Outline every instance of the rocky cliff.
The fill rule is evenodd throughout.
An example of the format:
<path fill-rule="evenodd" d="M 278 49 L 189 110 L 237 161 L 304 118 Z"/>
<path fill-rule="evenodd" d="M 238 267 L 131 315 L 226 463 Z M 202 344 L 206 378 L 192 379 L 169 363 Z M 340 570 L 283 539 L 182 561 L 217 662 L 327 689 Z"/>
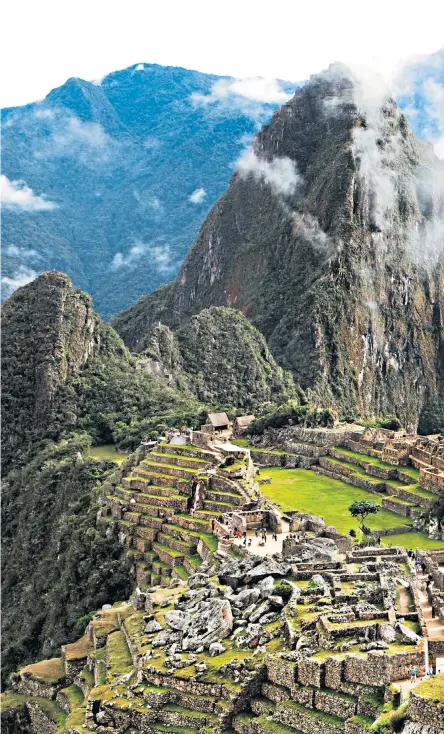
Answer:
<path fill-rule="evenodd" d="M 158 319 L 175 328 L 209 305 L 227 305 L 241 310 L 265 336 L 275 357 L 322 406 L 337 406 L 343 414 L 367 416 L 395 412 L 408 427 L 416 427 L 421 414 L 428 416 L 428 429 L 435 430 L 429 415 L 440 413 L 438 395 L 442 378 L 442 343 L 444 288 L 443 249 L 443 167 L 430 148 L 416 140 L 399 108 L 377 79 L 361 79 L 342 66 L 334 65 L 326 72 L 311 79 L 256 136 L 252 149 L 242 156 L 228 188 L 210 212 L 175 281 L 117 317 L 113 325 L 132 349 L 139 349 L 151 324 Z"/>

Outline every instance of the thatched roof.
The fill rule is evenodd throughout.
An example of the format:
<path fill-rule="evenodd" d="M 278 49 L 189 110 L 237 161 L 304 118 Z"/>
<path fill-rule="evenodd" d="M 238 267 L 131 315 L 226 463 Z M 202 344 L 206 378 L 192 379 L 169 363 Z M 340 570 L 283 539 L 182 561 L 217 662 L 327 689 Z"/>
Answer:
<path fill-rule="evenodd" d="M 219 428 L 224 426 L 228 426 L 230 421 L 225 413 L 218 413 L 212 414 L 208 414 L 207 423 L 211 424 L 215 428 Z"/>
<path fill-rule="evenodd" d="M 241 428 L 245 428 L 246 427 L 255 419 L 255 415 L 247 415 L 245 416 L 240 416 L 235 419 L 236 424 Z"/>

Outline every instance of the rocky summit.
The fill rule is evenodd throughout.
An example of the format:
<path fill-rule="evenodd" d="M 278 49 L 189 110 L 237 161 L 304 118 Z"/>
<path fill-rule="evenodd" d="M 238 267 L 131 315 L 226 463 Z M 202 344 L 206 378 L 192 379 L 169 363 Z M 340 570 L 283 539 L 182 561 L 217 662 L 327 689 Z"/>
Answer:
<path fill-rule="evenodd" d="M 408 428 L 436 431 L 442 427 L 443 329 L 443 164 L 434 155 L 431 148 L 415 139 L 403 114 L 378 79 L 360 80 L 344 67 L 335 64 L 325 73 L 315 76 L 273 115 L 272 121 L 258 133 L 250 150 L 241 158 L 227 190 L 211 210 L 174 283 L 146 297 L 114 320 L 114 326 L 132 350 L 143 345 L 151 325 L 159 320 L 175 328 L 206 307 L 220 304 L 238 309 L 264 334 L 274 355 L 319 405 L 336 407 L 344 417 L 396 413 Z"/>

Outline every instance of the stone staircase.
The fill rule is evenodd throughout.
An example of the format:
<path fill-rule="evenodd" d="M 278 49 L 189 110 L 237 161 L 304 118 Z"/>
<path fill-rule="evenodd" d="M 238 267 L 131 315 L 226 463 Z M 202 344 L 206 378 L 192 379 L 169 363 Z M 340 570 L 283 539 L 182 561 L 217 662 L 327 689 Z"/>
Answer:
<path fill-rule="evenodd" d="M 168 586 L 173 578 L 185 579 L 198 568 L 203 559 L 211 552 L 217 549 L 217 540 L 212 533 L 213 520 L 220 515 L 243 505 L 245 500 L 236 482 L 219 477 L 215 473 L 219 460 L 217 453 L 189 445 L 160 444 L 150 453 L 131 456 L 128 468 L 124 466 L 122 477 L 117 473 L 108 485 L 101 522 L 117 522 L 122 544 L 126 545 L 126 556 L 131 565 L 135 583 L 142 588 L 157 585 Z M 198 484 L 202 487 L 196 503 L 193 494 Z M 195 506 L 191 516 L 190 511 L 194 502 Z"/>
<path fill-rule="evenodd" d="M 375 450 L 370 454 L 367 446 L 354 443 L 353 450 L 343 447 L 329 447 L 328 455 L 319 457 L 319 466 L 311 467 L 316 471 L 383 497 L 381 505 L 385 508 L 408 519 L 413 520 L 431 507 L 436 498 L 433 493 L 426 490 L 419 486 L 419 471 L 413 466 L 394 466 L 383 462 L 378 456 L 374 456 Z M 358 451 L 358 446 L 362 452 Z"/>
<path fill-rule="evenodd" d="M 289 686 L 277 684 L 268 680 L 262 684 L 261 695 L 255 697 L 250 700 L 249 711 L 236 715 L 232 725 L 237 734 L 274 734 L 278 732 L 285 734 L 333 734 L 343 732 L 353 732 L 357 734 L 372 724 L 382 707 L 375 701 L 368 703 L 357 691 L 353 694 L 330 689 L 293 683 Z"/>

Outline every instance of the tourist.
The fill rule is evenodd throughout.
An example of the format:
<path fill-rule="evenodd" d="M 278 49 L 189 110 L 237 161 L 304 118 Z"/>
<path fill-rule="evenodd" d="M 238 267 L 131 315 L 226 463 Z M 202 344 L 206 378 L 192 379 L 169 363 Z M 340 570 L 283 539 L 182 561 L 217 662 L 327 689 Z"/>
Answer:
<path fill-rule="evenodd" d="M 400 546 L 396 546 L 396 555 L 401 555 L 402 552 Z"/>
<path fill-rule="evenodd" d="M 250 537 L 248 540 L 248 546 L 250 547 L 252 544 L 252 540 Z"/>
<path fill-rule="evenodd" d="M 428 668 L 427 672 L 427 676 L 430 677 L 434 676 L 433 675 L 433 666 L 430 665 Z"/>
<path fill-rule="evenodd" d="M 416 666 L 412 666 L 410 670 L 410 681 L 411 683 L 415 683 L 417 678 L 417 668 Z"/>
<path fill-rule="evenodd" d="M 258 538 L 258 536 L 259 532 L 257 527 L 256 526 L 255 533 L 256 538 Z"/>
<path fill-rule="evenodd" d="M 424 576 L 426 573 L 426 566 L 424 562 L 425 561 L 422 561 L 421 566 L 422 572 Z"/>

